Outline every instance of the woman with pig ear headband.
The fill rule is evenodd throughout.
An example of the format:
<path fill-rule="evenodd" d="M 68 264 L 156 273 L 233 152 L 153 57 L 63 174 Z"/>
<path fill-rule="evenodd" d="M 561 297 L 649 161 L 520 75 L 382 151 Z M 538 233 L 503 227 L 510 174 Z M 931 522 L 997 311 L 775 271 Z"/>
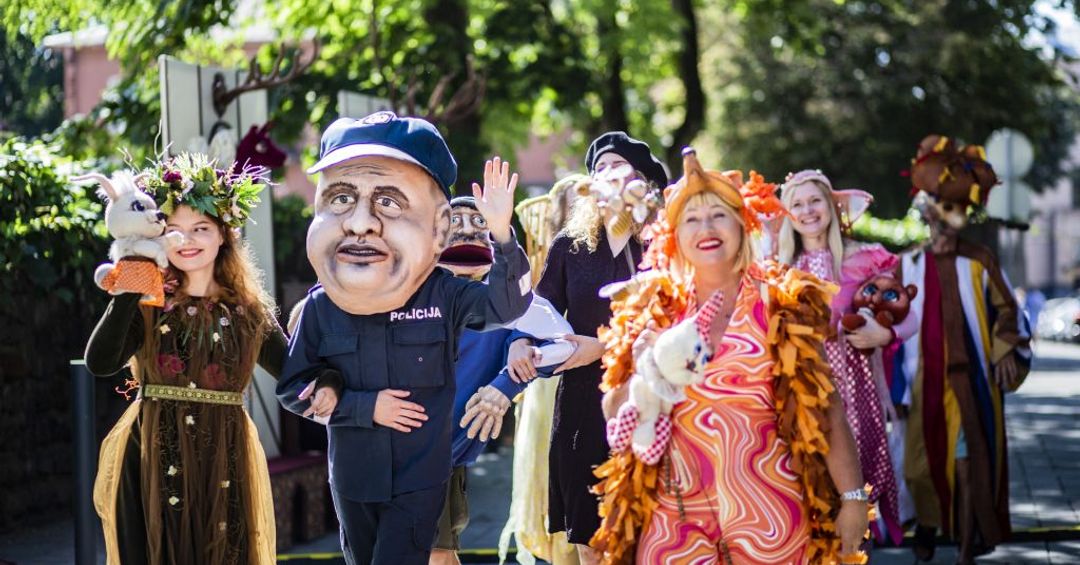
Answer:
<path fill-rule="evenodd" d="M 899 501 L 901 494 L 890 455 L 886 423 L 899 424 L 886 380 L 883 355 L 890 356 L 902 341 L 914 334 L 918 327 L 918 315 L 909 315 L 892 328 L 885 327 L 869 316 L 865 325 L 848 334 L 839 325 L 841 316 L 852 311 L 853 296 L 864 282 L 879 275 L 892 276 L 899 266 L 899 259 L 879 244 L 860 243 L 846 238 L 852 224 L 873 203 L 872 195 L 859 190 L 834 190 L 829 178 L 818 170 L 805 170 L 788 176 L 782 188 L 781 199 L 790 214 L 783 219 L 779 235 L 779 261 L 841 286 L 832 303 L 832 327 L 837 331 L 825 344 L 825 351 L 859 449 L 859 457 L 867 482 L 872 486 L 871 503 L 878 505 L 882 528 L 875 523 L 874 533 L 879 544 L 890 538 L 893 544 L 900 544 L 903 534 Z M 859 350 L 873 350 L 868 355 Z"/>

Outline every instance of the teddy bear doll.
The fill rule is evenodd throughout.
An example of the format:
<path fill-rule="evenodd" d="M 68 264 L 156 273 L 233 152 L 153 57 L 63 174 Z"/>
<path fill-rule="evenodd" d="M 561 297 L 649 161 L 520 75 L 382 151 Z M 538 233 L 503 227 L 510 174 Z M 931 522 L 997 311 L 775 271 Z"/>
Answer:
<path fill-rule="evenodd" d="M 152 197 L 137 187 L 139 177 L 125 171 L 114 173 L 112 178 L 96 173 L 73 177 L 73 181 L 95 181 L 100 185 L 99 195 L 106 201 L 105 220 L 107 230 L 114 240 L 110 246 L 109 256 L 111 261 L 102 264 L 95 270 L 94 279 L 99 287 L 114 295 L 126 292 L 143 293 L 141 304 L 160 307 L 164 305 L 164 285 L 162 270 L 168 267 L 167 250 L 181 244 L 184 236 L 176 232 L 166 232 L 165 214 L 159 210 Z"/>
<path fill-rule="evenodd" d="M 864 326 L 869 318 L 873 318 L 883 327 L 890 328 L 903 321 L 909 314 L 911 301 L 917 296 L 918 288 L 914 285 L 903 286 L 897 279 L 887 275 L 878 275 L 867 280 L 859 287 L 852 300 L 852 307 L 854 311 L 843 315 L 840 322 L 846 332 L 852 332 Z"/>

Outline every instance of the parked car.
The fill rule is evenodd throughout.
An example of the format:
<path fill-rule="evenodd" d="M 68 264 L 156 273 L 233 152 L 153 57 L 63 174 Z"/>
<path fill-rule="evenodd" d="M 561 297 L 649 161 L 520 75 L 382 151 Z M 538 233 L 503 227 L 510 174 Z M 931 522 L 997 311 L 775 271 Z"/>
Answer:
<path fill-rule="evenodd" d="M 1058 341 L 1067 341 L 1076 342 L 1080 341 L 1080 298 L 1074 296 L 1048 300 L 1039 315 L 1035 332 L 1037 338 Z"/>

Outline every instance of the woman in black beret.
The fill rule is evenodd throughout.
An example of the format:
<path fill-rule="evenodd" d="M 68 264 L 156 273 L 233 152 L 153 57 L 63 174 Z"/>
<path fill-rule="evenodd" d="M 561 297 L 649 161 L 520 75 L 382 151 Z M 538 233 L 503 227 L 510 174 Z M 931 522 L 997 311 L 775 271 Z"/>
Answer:
<path fill-rule="evenodd" d="M 611 313 L 608 299 L 599 297 L 599 289 L 607 284 L 628 279 L 635 273 L 642 258 L 641 224 L 622 232 L 612 231 L 603 210 L 591 195 L 577 198 L 565 227 L 552 242 L 536 294 L 549 300 L 574 328 L 576 335 L 567 336 L 578 348 L 560 370 L 563 374 L 556 396 L 549 459 L 549 529 L 551 533 L 565 532 L 569 542 L 576 544 L 582 565 L 599 563 L 600 553 L 587 545 L 599 525 L 597 497 L 588 490 L 597 482 L 592 470 L 607 458 L 608 453 L 599 387 L 602 373 L 600 360 L 605 348 L 596 337 L 598 328 L 608 324 Z M 618 131 L 603 134 L 592 142 L 586 154 L 585 165 L 590 174 L 596 176 L 626 175 L 625 182 L 639 178 L 660 191 L 668 185 L 668 177 L 664 168 L 645 143 Z M 531 349 L 517 342 L 510 350 L 509 365 L 531 362 Z"/>

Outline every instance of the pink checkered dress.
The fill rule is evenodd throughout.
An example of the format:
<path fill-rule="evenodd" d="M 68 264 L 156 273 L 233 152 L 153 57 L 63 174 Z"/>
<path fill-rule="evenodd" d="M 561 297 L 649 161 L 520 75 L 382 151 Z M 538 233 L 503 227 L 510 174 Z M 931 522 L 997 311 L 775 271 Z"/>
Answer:
<path fill-rule="evenodd" d="M 898 492 L 889 451 L 885 416 L 875 383 L 868 355 L 862 353 L 840 338 L 825 342 L 826 355 L 833 370 L 836 388 L 844 404 L 848 421 L 852 429 L 859 451 L 859 458 L 865 480 L 872 486 L 871 501 L 879 504 L 879 514 L 894 542 L 899 543 L 902 533 L 898 515 Z M 809 272 L 822 279 L 840 282 L 834 272 L 833 254 L 827 249 L 804 252 L 795 263 L 796 268 Z M 886 534 L 875 527 L 875 533 L 879 542 L 883 542 Z"/>

